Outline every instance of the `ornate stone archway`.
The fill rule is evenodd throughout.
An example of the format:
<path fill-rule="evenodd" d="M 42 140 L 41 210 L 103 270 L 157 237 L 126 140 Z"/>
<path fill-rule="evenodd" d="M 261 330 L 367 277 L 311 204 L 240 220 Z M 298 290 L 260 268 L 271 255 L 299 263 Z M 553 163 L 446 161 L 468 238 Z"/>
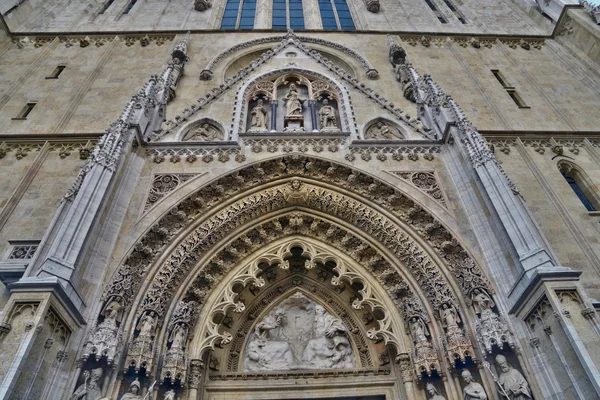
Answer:
<path fill-rule="evenodd" d="M 125 338 L 139 350 L 131 356 L 153 353 L 164 337 L 157 334 L 157 325 L 164 327 L 176 302 L 175 289 L 200 271 L 198 278 L 210 287 L 215 280 L 206 279 L 206 273 L 221 268 L 217 280 L 245 254 L 253 241 L 261 242 L 268 230 L 282 230 L 284 226 L 268 220 L 278 212 L 303 212 L 312 219 L 311 226 L 319 218 L 335 230 L 352 233 L 342 235 L 351 246 L 350 252 L 380 281 L 394 282 L 394 274 L 403 271 L 411 285 L 402 284 L 394 289 L 388 287 L 387 292 L 397 291 L 401 309 L 410 303 L 411 286 L 423 297 L 429 311 L 422 317 L 415 315 L 411 328 L 435 319 L 433 331 L 442 335 L 449 361 L 475 356 L 471 339 L 475 335 L 468 327 L 477 319 L 464 302 L 477 290 L 492 295 L 493 289 L 473 259 L 446 228 L 431 214 L 396 189 L 370 176 L 346 166 L 302 155 L 292 155 L 251 165 L 221 178 L 200 189 L 171 209 L 136 245 L 105 290 L 103 301 L 118 299 L 129 314 L 120 328 Z M 430 374 L 433 370 L 444 371 L 433 348 L 434 336 L 413 333 L 415 372 Z M 139 324 L 150 319 L 153 334 L 140 346 L 135 346 L 144 327 Z M 379 252 L 393 268 L 381 268 Z M 143 363 L 149 373 L 156 363 L 146 359 Z M 352 237 L 367 239 L 369 246 L 363 246 Z M 220 251 L 225 259 L 209 261 Z M 430 310 L 448 310 L 448 314 L 435 313 Z M 214 213 L 203 215 L 205 209 L 213 209 Z M 247 229 L 246 238 L 236 236 Z M 286 226 L 294 219 L 288 215 Z M 229 249 L 222 250 L 227 242 Z M 459 329 L 458 323 L 467 330 Z"/>

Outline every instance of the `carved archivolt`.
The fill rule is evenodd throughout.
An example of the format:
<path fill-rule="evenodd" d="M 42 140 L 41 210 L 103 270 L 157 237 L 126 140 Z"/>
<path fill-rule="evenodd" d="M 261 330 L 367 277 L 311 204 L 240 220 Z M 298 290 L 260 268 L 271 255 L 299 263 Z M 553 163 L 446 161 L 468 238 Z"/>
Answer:
<path fill-rule="evenodd" d="M 117 294 L 126 299 L 126 307 L 130 307 L 131 303 L 146 275 L 153 259 L 161 250 L 181 229 L 209 209 L 241 191 L 275 179 L 290 176 L 306 176 L 323 180 L 360 195 L 367 195 L 392 212 L 394 216 L 410 226 L 425 238 L 447 263 L 448 268 L 454 273 L 463 293 L 468 293 L 473 286 L 487 287 L 492 290 L 484 275 L 471 258 L 446 229 L 433 217 L 411 200 L 395 189 L 371 177 L 345 166 L 305 156 L 290 156 L 260 163 L 230 174 L 197 191 L 172 209 L 138 242 L 106 288 L 104 298 Z M 188 255 L 211 248 L 226 231 L 259 214 L 293 204 L 288 202 L 291 189 L 277 188 L 254 195 L 237 202 L 211 219 L 207 220 L 176 250 L 154 278 L 155 282 L 149 290 L 157 295 L 149 295 L 151 305 L 166 302 L 162 288 L 173 287 L 171 280 L 181 276 L 181 271 L 188 271 L 194 262 Z M 321 193 L 315 186 L 303 201 L 309 201 L 318 209 L 326 210 L 331 209 L 355 219 L 361 227 L 373 229 L 372 234 L 387 237 L 394 248 L 409 248 L 415 243 L 407 239 L 398 244 L 389 234 L 386 225 L 395 226 L 389 219 L 374 220 L 383 217 L 357 202 L 345 203 L 346 197 L 325 191 Z M 422 270 L 421 276 L 424 281 L 432 281 L 426 270 L 432 267 L 431 259 L 424 263 L 419 262 L 418 270 Z M 445 302 L 451 293 L 435 295 L 444 299 L 433 303 Z M 361 213 L 352 217 L 350 209 Z"/>

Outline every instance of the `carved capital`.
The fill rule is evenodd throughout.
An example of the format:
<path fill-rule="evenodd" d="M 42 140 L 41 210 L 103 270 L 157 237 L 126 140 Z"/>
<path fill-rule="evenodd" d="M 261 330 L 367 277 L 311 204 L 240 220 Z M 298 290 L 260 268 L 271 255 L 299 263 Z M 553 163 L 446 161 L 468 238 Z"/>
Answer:
<path fill-rule="evenodd" d="M 190 389 L 191 388 L 197 389 L 200 385 L 202 373 L 204 369 L 204 364 L 202 360 L 198 359 L 194 359 L 190 361 L 189 385 Z"/>
<path fill-rule="evenodd" d="M 5 321 L 0 324 L 0 335 L 4 335 L 8 333 L 9 333 L 12 328 L 11 324 Z"/>
<path fill-rule="evenodd" d="M 540 345 L 540 339 L 536 337 L 532 337 L 534 338 L 529 339 L 529 344 L 534 348 L 538 348 Z"/>
<path fill-rule="evenodd" d="M 581 315 L 585 318 L 589 320 L 593 319 L 596 312 L 594 308 L 590 307 L 587 307 L 581 310 Z"/>
<path fill-rule="evenodd" d="M 57 356 L 56 358 L 59 363 L 61 363 L 65 362 L 68 358 L 68 352 L 64 350 L 60 350 L 57 352 Z"/>
<path fill-rule="evenodd" d="M 395 360 L 399 366 L 402 374 L 402 378 L 404 382 L 413 382 L 413 376 L 411 362 L 410 355 L 406 353 L 402 353 L 397 356 Z"/>
<path fill-rule="evenodd" d="M 547 326 L 545 327 L 543 328 L 545 329 L 543 329 L 545 333 L 549 336 L 552 334 L 552 330 L 551 327 Z"/>

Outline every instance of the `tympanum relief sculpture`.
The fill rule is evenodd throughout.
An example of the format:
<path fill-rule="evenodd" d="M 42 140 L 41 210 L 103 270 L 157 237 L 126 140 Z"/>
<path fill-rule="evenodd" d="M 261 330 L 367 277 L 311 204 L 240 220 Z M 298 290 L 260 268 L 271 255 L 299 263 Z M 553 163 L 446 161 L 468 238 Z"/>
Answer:
<path fill-rule="evenodd" d="M 183 141 L 218 141 L 223 140 L 222 133 L 214 126 L 208 123 L 203 123 L 189 130 L 184 136 Z"/>
<path fill-rule="evenodd" d="M 322 306 L 315 303 L 301 293 L 296 293 L 283 302 L 255 325 L 254 331 L 250 336 L 245 350 L 244 369 L 248 371 L 311 369 L 338 369 L 351 368 L 355 366 L 352 348 L 347 335 L 347 330 L 342 321 L 334 317 Z"/>

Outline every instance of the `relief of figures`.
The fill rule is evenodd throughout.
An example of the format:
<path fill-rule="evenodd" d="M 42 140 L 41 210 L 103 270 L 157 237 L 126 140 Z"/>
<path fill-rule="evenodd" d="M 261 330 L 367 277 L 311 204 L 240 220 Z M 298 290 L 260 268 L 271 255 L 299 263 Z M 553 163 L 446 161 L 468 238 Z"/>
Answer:
<path fill-rule="evenodd" d="M 222 140 L 222 133 L 215 127 L 208 123 L 205 123 L 193 128 L 187 133 L 183 139 L 183 141 L 218 141 Z"/>
<path fill-rule="evenodd" d="M 402 135 L 398 131 L 397 129 L 389 124 L 382 121 L 379 121 L 369 127 L 365 133 L 365 139 L 368 140 L 376 139 L 379 140 L 383 140 L 402 139 Z"/>
<path fill-rule="evenodd" d="M 243 368 L 247 371 L 309 369 L 327 369 L 354 368 L 353 350 L 349 341 L 347 330 L 342 321 L 329 314 L 321 305 L 316 304 L 301 293 L 297 293 L 287 299 L 255 325 L 254 332 L 250 335 L 246 348 Z"/>

